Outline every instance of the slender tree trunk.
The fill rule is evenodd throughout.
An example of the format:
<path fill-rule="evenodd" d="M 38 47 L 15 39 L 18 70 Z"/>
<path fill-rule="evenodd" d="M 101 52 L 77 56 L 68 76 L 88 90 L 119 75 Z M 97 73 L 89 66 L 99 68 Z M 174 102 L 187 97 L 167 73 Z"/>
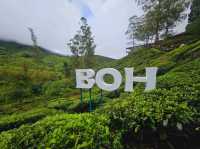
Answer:
<path fill-rule="evenodd" d="M 156 19 L 156 31 L 155 29 L 156 33 L 155 42 L 156 44 L 159 40 L 159 36 L 160 22 L 159 18 L 160 20 L 160 18 L 160 17 Z M 159 12 L 158 12 L 160 16 L 161 10 L 160 12 L 161 6 L 160 2 L 161 4 L 161 0 L 158 1 Z"/>
<path fill-rule="evenodd" d="M 150 36 L 149 35 L 146 39 L 145 46 L 148 47 L 149 43 Z"/>
<path fill-rule="evenodd" d="M 167 37 L 169 32 L 169 29 L 167 24 L 165 32 L 165 37 Z"/>
<path fill-rule="evenodd" d="M 169 33 L 169 28 L 170 26 L 168 21 L 167 21 L 165 29 L 165 37 L 167 37 Z"/>
<path fill-rule="evenodd" d="M 156 44 L 159 40 L 159 23 L 157 23 L 156 28 L 156 33 L 155 42 Z"/>
<path fill-rule="evenodd" d="M 133 39 L 132 43 L 133 45 L 133 49 L 135 45 L 135 41 L 133 37 L 132 41 Z"/>

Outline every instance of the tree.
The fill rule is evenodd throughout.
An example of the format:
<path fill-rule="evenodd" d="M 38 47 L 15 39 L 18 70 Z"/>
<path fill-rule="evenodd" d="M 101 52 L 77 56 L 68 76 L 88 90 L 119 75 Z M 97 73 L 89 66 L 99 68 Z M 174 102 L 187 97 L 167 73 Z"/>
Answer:
<path fill-rule="evenodd" d="M 151 24 L 150 25 L 152 26 L 153 23 L 153 27 L 147 27 L 148 28 L 152 30 L 150 32 L 154 33 L 155 37 L 155 42 L 159 41 L 160 34 L 159 34 L 160 32 L 163 28 L 162 6 L 162 2 L 165 0 L 134 0 L 139 4 L 137 5 L 141 5 L 145 13 L 145 17 L 144 21 L 148 21 L 151 20 Z M 145 22 L 146 26 L 148 26 L 148 22 Z"/>
<path fill-rule="evenodd" d="M 87 23 L 87 19 L 83 17 L 80 20 L 80 29 L 74 37 L 69 41 L 68 45 L 72 53 L 74 58 L 75 65 L 76 69 L 78 67 L 92 67 L 92 66 L 94 63 L 94 55 L 96 46 L 94 42 L 94 37 L 93 39 L 92 33 L 90 27 Z"/>
<path fill-rule="evenodd" d="M 183 13 L 188 6 L 189 6 L 189 2 L 185 0 L 164 0 L 163 3 L 163 21 L 165 30 L 164 35 L 166 38 L 169 34 L 170 32 L 170 28 L 172 33 L 174 31 L 172 30 L 176 25 L 177 22 L 180 22 L 187 17 L 187 14 L 185 13 Z"/>
<path fill-rule="evenodd" d="M 152 40 L 154 35 L 154 31 L 153 27 L 154 29 L 154 24 L 151 20 L 151 18 L 146 16 L 147 17 L 142 17 L 141 19 L 142 21 L 137 28 L 136 33 L 136 39 L 142 41 L 144 41 L 146 46 L 148 46 L 150 40 Z"/>
<path fill-rule="evenodd" d="M 83 49 L 85 49 L 85 52 L 84 59 L 86 67 L 90 67 L 91 69 L 92 65 L 93 67 L 95 63 L 95 59 L 94 57 L 96 45 L 95 46 L 93 35 L 92 37 L 92 33 L 90 27 L 87 23 L 87 19 L 83 17 L 82 16 L 81 20 L 83 24 L 82 23 L 81 29 L 83 34 L 82 35 L 82 39 Z"/>
<path fill-rule="evenodd" d="M 141 41 L 145 42 L 145 46 L 148 46 L 150 41 L 152 41 L 155 33 L 154 26 L 155 26 L 155 22 L 151 21 L 154 20 L 151 18 L 153 15 L 146 14 L 148 15 L 138 17 L 136 16 L 131 17 L 129 20 L 129 24 L 128 28 L 126 32 L 126 34 L 131 41 L 132 39 L 133 48 L 135 45 L 135 41 Z"/>
<path fill-rule="evenodd" d="M 39 48 L 37 42 L 37 36 L 35 34 L 34 30 L 32 28 L 28 28 L 29 31 L 31 35 L 31 39 L 33 44 L 33 48 L 34 47 L 36 51 L 36 55 L 39 56 Z"/>
<path fill-rule="evenodd" d="M 191 34 L 196 35 L 198 35 L 199 37 L 200 31 L 200 26 L 199 28 L 200 24 L 200 1 L 198 0 L 193 0 L 191 7 L 191 13 L 189 15 L 189 24 L 187 26 L 186 31 Z"/>
<path fill-rule="evenodd" d="M 76 68 L 80 67 L 80 58 L 83 54 L 83 49 L 82 51 L 81 43 L 80 32 L 79 32 L 72 38 L 74 39 L 70 39 L 70 43 L 69 41 L 68 45 L 73 55 L 72 64 L 73 62 L 73 67 L 77 67 Z"/>
<path fill-rule="evenodd" d="M 128 38 L 132 44 L 133 48 L 135 46 L 135 42 L 139 26 L 140 26 L 141 22 L 141 18 L 140 18 L 136 16 L 133 16 L 129 18 L 129 23 L 127 31 L 125 33 L 128 37 Z"/>
<path fill-rule="evenodd" d="M 33 46 L 36 47 L 37 45 L 37 38 L 35 34 L 33 29 L 32 28 L 28 28 L 28 30 L 29 30 L 31 35 L 31 39 L 33 43 Z"/>
<path fill-rule="evenodd" d="M 164 35 L 166 36 L 170 33 L 169 31 L 175 27 L 176 23 L 181 21 L 181 20 L 185 18 L 186 14 L 183 13 L 185 9 L 189 6 L 189 4 L 188 0 L 136 0 L 137 3 L 142 6 L 143 9 L 145 13 L 145 18 L 151 18 L 151 24 L 155 24 L 153 26 L 148 29 L 151 29 L 151 32 L 154 32 L 155 36 L 155 42 L 159 41 L 160 35 L 160 33 L 164 31 Z M 148 20 L 150 19 L 146 19 L 144 20 Z"/>
<path fill-rule="evenodd" d="M 198 19 L 200 16 L 200 0 L 193 0 L 191 7 L 191 13 L 189 15 L 189 23 L 191 23 Z"/>

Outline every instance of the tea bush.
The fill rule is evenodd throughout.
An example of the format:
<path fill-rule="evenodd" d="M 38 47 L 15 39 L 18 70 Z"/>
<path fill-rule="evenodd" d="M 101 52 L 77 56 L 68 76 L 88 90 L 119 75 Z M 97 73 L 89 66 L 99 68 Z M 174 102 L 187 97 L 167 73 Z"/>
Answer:
<path fill-rule="evenodd" d="M 91 149 L 110 148 L 114 149 L 116 148 L 120 148 L 119 137 L 115 136 L 110 130 L 108 126 L 110 120 L 106 116 L 102 115 L 86 114 L 60 114 L 54 116 L 48 117 L 43 120 L 36 123 L 31 126 L 26 125 L 16 130 L 13 130 L 1 133 L 0 138 L 0 148 L 7 149 L 13 148 L 14 149 L 24 148 L 28 149 L 35 148 L 46 148 L 59 149 L 68 148 Z"/>
<path fill-rule="evenodd" d="M 140 148 L 139 146 L 143 145 L 148 142 L 151 146 L 145 148 L 154 147 L 160 142 L 164 142 L 166 148 L 167 146 L 171 146 L 174 148 L 183 148 L 181 142 L 173 142 L 172 139 L 180 140 L 183 138 L 192 143 L 192 139 L 196 137 L 200 137 L 199 127 L 200 125 L 200 103 L 200 78 L 199 74 L 200 70 L 200 60 L 198 59 L 193 61 L 179 66 L 164 75 L 159 77 L 158 82 L 158 89 L 150 92 L 144 92 L 139 89 L 134 93 L 120 97 L 119 99 L 113 102 L 106 104 L 103 109 L 97 110 L 98 113 L 104 113 L 109 115 L 111 123 L 110 122 L 110 127 L 115 130 L 121 130 L 123 141 L 124 146 L 127 148 Z M 189 143 L 184 145 L 188 147 L 195 148 L 195 146 L 188 146 Z M 175 132 L 180 136 L 172 135 Z M 187 139 L 183 136 L 188 136 Z M 164 147 L 158 146 L 162 149 Z"/>
<path fill-rule="evenodd" d="M 22 113 L 14 114 L 0 117 L 0 132 L 3 131 L 5 131 L 11 129 L 17 128 L 22 125 L 25 124 L 30 123 L 30 124 L 35 122 L 47 116 L 48 115 L 54 114 L 59 112 L 55 110 L 42 108 L 43 109 L 37 109 Z"/>

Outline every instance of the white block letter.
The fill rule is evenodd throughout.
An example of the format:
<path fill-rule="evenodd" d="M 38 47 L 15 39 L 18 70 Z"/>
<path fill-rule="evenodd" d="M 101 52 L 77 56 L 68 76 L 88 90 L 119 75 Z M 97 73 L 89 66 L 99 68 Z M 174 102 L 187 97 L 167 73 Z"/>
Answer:
<path fill-rule="evenodd" d="M 113 91 L 119 88 L 121 84 L 122 80 L 122 76 L 121 76 L 120 72 L 115 69 L 111 68 L 104 68 L 106 69 L 101 69 L 101 70 L 97 72 L 96 77 L 96 82 L 97 86 L 103 90 L 109 91 Z M 114 81 L 113 84 L 109 84 L 104 81 L 104 76 L 106 75 L 110 75 L 112 76 Z"/>
<path fill-rule="evenodd" d="M 93 87 L 95 83 L 95 79 L 92 78 L 95 76 L 95 72 L 91 69 L 77 69 L 76 72 L 76 88 L 87 89 L 89 89 Z"/>
<path fill-rule="evenodd" d="M 156 88 L 156 76 L 158 68 L 154 67 L 148 67 L 150 68 L 146 68 L 146 77 L 134 77 L 134 74 L 133 76 L 134 69 L 132 68 L 125 68 L 126 81 L 125 86 L 125 90 L 126 92 L 130 92 L 133 91 L 133 82 L 142 82 L 146 83 L 145 91 L 147 91 L 152 90 Z"/>

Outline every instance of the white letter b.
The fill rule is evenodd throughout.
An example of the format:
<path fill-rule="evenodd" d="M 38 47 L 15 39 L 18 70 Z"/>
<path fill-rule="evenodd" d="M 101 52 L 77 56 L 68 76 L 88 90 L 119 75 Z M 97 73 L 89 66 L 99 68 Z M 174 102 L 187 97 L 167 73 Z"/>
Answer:
<path fill-rule="evenodd" d="M 93 77 L 95 76 L 95 72 L 91 69 L 77 69 L 76 72 L 76 88 L 87 89 L 88 89 L 92 88 L 95 83 L 95 81 Z"/>

